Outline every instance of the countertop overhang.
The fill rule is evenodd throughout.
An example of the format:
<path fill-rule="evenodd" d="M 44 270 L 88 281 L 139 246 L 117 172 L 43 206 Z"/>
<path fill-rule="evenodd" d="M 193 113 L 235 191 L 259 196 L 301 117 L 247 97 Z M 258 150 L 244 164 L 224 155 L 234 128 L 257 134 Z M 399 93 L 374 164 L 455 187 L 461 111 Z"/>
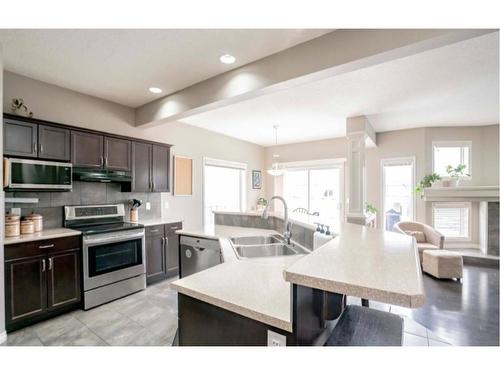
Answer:
<path fill-rule="evenodd" d="M 406 307 L 414 308 L 422 306 L 425 302 L 425 296 L 417 248 L 413 237 L 358 225 L 345 223 L 340 228 L 338 236 L 310 254 L 304 256 L 285 270 L 284 275 L 285 280 L 295 284 L 328 291 Z"/>

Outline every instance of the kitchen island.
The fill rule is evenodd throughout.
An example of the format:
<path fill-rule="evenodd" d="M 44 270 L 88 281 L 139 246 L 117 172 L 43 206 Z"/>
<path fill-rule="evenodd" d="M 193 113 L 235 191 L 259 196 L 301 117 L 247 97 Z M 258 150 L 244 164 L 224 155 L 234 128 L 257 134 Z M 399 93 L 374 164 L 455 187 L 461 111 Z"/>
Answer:
<path fill-rule="evenodd" d="M 265 229 L 224 226 L 198 231 L 179 231 L 178 234 L 206 238 L 219 239 L 224 260 L 221 264 L 173 282 L 172 287 L 179 292 L 179 345 L 283 345 L 307 345 L 322 344 L 321 338 L 330 322 L 335 322 L 341 315 L 345 306 L 345 295 L 369 299 L 412 308 L 421 306 L 425 301 L 421 273 L 414 241 L 411 237 L 351 224 L 343 224 L 338 230 L 338 236 L 310 254 L 248 259 L 238 259 L 228 237 L 276 233 Z"/>

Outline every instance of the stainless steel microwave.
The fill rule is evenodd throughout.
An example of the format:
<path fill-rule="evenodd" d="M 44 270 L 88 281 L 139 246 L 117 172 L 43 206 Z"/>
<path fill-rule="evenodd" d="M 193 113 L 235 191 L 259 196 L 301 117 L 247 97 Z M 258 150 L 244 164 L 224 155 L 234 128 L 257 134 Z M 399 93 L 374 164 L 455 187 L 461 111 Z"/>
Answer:
<path fill-rule="evenodd" d="M 72 164 L 59 162 L 36 160 L 4 158 L 4 188 L 7 190 L 50 190 L 59 191 L 72 189 Z"/>

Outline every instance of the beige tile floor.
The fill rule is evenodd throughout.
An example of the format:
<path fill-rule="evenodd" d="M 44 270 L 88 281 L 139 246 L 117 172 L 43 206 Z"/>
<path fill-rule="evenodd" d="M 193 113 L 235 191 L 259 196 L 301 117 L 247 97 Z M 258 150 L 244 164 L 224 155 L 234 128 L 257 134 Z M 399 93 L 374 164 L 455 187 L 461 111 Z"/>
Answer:
<path fill-rule="evenodd" d="M 88 311 L 78 310 L 63 315 L 14 332 L 8 335 L 7 342 L 2 345 L 10 346 L 150 346 L 168 346 L 172 344 L 177 327 L 177 293 L 169 288 L 170 280 L 149 287 L 145 290 Z M 393 306 L 371 301 L 369 307 L 401 314 L 404 318 L 404 346 L 441 346 L 449 344 L 415 321 L 404 315 L 404 310 Z M 348 297 L 348 304 L 360 304 L 360 299 Z"/>

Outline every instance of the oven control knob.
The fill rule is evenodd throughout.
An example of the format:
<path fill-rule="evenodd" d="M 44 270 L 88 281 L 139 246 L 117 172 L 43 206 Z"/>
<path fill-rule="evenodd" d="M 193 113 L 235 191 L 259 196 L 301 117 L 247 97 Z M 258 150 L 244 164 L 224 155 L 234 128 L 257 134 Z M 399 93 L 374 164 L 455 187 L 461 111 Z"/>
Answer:
<path fill-rule="evenodd" d="M 186 250 L 185 254 L 187 258 L 191 258 L 192 254 L 191 250 Z"/>

